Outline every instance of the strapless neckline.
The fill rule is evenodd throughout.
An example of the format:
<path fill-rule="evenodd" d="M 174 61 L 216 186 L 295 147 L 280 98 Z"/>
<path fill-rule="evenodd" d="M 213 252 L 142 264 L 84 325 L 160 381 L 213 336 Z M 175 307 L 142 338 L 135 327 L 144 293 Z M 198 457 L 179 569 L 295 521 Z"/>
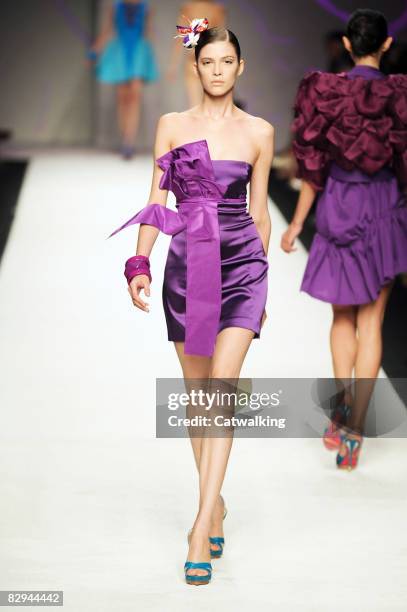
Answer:
<path fill-rule="evenodd" d="M 252 168 L 254 168 L 252 164 L 244 160 L 226 159 L 212 159 L 209 149 L 208 143 L 206 139 L 201 139 L 199 140 L 187 142 L 172 148 L 161 157 L 186 146 L 203 143 L 206 147 L 208 156 L 212 163 L 217 162 L 227 162 L 238 163 L 243 164 Z"/>

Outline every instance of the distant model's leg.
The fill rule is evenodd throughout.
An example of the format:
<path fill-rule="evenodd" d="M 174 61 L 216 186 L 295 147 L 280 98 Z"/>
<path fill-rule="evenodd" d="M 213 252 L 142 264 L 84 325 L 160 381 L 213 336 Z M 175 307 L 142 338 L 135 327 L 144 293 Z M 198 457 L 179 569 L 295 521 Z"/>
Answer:
<path fill-rule="evenodd" d="M 140 116 L 141 97 L 143 81 L 140 79 L 134 79 L 128 83 L 128 94 L 125 112 L 124 127 L 124 143 L 129 146 L 134 146 L 138 131 Z"/>
<path fill-rule="evenodd" d="M 369 401 L 381 365 L 382 355 L 382 327 L 385 311 L 394 281 L 393 281 L 382 288 L 378 298 L 373 302 L 359 306 L 357 317 L 357 326 L 359 338 L 355 369 L 355 378 L 361 382 L 356 382 L 355 399 L 349 426 L 353 429 L 362 433 Z"/>
<path fill-rule="evenodd" d="M 382 354 L 382 324 L 387 303 L 394 281 L 383 287 L 377 299 L 369 304 L 359 305 L 357 313 L 358 346 L 355 367 L 355 383 L 354 400 L 351 413 L 347 423 L 348 432 L 342 440 L 337 457 L 338 467 L 356 467 L 361 444 L 363 437 L 365 422 L 369 403 L 381 364 Z"/>
<path fill-rule="evenodd" d="M 124 143 L 125 123 L 128 94 L 129 87 L 127 82 L 117 84 L 117 91 L 116 89 L 117 97 L 117 117 L 121 143 Z"/>
<path fill-rule="evenodd" d="M 330 335 L 330 343 L 335 380 L 346 389 L 342 400 L 350 407 L 352 404 L 352 397 L 349 388 L 349 381 L 352 377 L 355 364 L 358 344 L 357 335 L 356 319 L 358 306 L 350 306 L 332 305 L 333 313 L 333 317 Z"/>
<path fill-rule="evenodd" d="M 219 432 L 214 432 L 214 428 L 208 428 L 204 433 L 200 448 L 199 473 L 200 498 L 199 509 L 191 534 L 188 561 L 210 561 L 208 541 L 212 531 L 218 535 L 222 535 L 222 509 L 217 507 L 233 439 L 233 430 L 226 428 Z M 244 359 L 254 335 L 254 331 L 236 327 L 231 327 L 223 330 L 218 334 L 215 351 L 212 357 L 208 385 L 209 393 L 223 392 L 230 393 L 234 391 L 239 378 L 240 372 Z M 215 414 L 224 414 L 224 406 L 218 405 L 211 409 L 211 417 Z M 205 574 L 204 570 L 195 569 L 187 573 L 193 574 Z"/>

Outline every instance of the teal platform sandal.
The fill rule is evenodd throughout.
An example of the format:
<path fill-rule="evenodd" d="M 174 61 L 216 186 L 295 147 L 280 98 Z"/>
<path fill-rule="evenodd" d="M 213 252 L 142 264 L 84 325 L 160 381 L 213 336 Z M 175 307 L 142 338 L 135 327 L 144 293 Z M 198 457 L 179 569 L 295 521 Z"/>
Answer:
<path fill-rule="evenodd" d="M 210 544 L 220 546 L 216 549 L 210 548 L 210 552 L 211 558 L 220 558 L 223 553 L 223 548 L 225 544 L 225 540 L 224 537 L 217 536 L 215 537 L 209 537 Z M 228 512 L 223 497 L 222 498 L 224 505 L 224 509 L 223 520 L 225 519 Z M 192 529 L 189 529 L 187 536 L 187 540 L 189 544 L 189 542 Z"/>
<path fill-rule="evenodd" d="M 209 537 L 210 544 L 218 545 L 220 549 L 215 549 L 210 548 L 210 552 L 211 558 L 219 558 L 222 556 L 223 552 L 223 548 L 225 541 L 223 537 Z"/>
<path fill-rule="evenodd" d="M 185 578 L 187 584 L 198 585 L 208 584 L 210 582 L 212 575 L 212 566 L 210 562 L 196 562 L 186 561 L 184 566 Z M 190 569 L 202 569 L 207 571 L 207 575 L 191 575 L 186 572 Z"/>
<path fill-rule="evenodd" d="M 219 546 L 219 548 L 215 549 L 214 550 L 211 546 L 210 548 L 210 552 L 211 558 L 221 558 L 221 557 L 223 553 L 223 549 L 225 544 L 225 540 L 224 537 L 209 537 L 210 544 Z M 228 511 L 225 504 L 224 500 L 223 499 L 224 505 L 224 509 L 223 520 L 225 519 Z"/>

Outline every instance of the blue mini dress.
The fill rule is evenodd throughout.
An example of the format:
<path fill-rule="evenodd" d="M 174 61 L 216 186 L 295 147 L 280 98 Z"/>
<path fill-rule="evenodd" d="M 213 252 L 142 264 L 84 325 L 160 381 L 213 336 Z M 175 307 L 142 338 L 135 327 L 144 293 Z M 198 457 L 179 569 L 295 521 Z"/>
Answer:
<path fill-rule="evenodd" d="M 100 55 L 95 66 L 96 76 L 99 81 L 109 83 L 120 83 L 135 79 L 141 79 L 148 82 L 157 81 L 159 74 L 155 54 L 151 42 L 144 37 L 145 22 L 148 10 L 148 3 L 143 0 L 137 3 L 117 1 L 114 6 L 114 23 L 116 35 L 106 46 Z"/>

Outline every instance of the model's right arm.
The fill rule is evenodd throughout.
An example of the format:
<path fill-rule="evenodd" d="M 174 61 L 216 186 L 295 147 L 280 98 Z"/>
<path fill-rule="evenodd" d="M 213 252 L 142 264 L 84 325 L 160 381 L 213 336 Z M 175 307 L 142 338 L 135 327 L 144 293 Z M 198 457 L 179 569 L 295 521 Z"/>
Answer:
<path fill-rule="evenodd" d="M 303 179 L 300 194 L 298 199 L 295 212 L 292 221 L 282 236 L 280 246 L 285 252 L 289 253 L 297 250 L 297 248 L 293 246 L 296 238 L 299 236 L 303 229 L 303 225 L 315 199 L 317 192 L 313 186 L 313 185 Z"/>
<path fill-rule="evenodd" d="M 153 173 L 150 194 L 148 200 L 148 204 L 159 204 L 166 207 L 168 194 L 168 190 L 164 190 L 159 187 L 159 184 L 164 171 L 160 168 L 156 162 L 157 158 L 162 156 L 171 149 L 171 125 L 173 122 L 175 113 L 169 113 L 160 117 L 157 124 L 156 134 L 154 148 Z M 151 252 L 160 231 L 157 227 L 146 224 L 140 224 L 137 241 L 136 254 L 150 257 Z M 148 304 L 140 298 L 140 291 L 144 288 L 145 295 L 150 297 L 150 282 L 147 275 L 137 275 L 132 280 L 128 287 L 129 292 L 132 298 L 134 305 L 145 311 L 148 311 Z"/>
<path fill-rule="evenodd" d="M 156 164 L 156 159 L 163 155 L 171 149 L 171 122 L 172 117 L 176 113 L 168 113 L 160 117 L 157 124 L 156 134 L 154 146 L 153 172 L 150 192 L 148 200 L 148 204 L 156 203 L 165 206 L 167 202 L 168 190 L 164 190 L 159 187 L 159 184 L 164 171 Z M 149 257 L 157 237 L 160 231 L 157 227 L 145 224 L 141 224 L 139 230 L 136 251 L 136 255 L 144 255 Z"/>
<path fill-rule="evenodd" d="M 112 4 L 108 10 L 108 12 L 105 19 L 100 32 L 95 41 L 90 48 L 97 53 L 101 53 L 101 52 L 109 40 L 113 37 L 114 33 L 114 8 Z"/>

